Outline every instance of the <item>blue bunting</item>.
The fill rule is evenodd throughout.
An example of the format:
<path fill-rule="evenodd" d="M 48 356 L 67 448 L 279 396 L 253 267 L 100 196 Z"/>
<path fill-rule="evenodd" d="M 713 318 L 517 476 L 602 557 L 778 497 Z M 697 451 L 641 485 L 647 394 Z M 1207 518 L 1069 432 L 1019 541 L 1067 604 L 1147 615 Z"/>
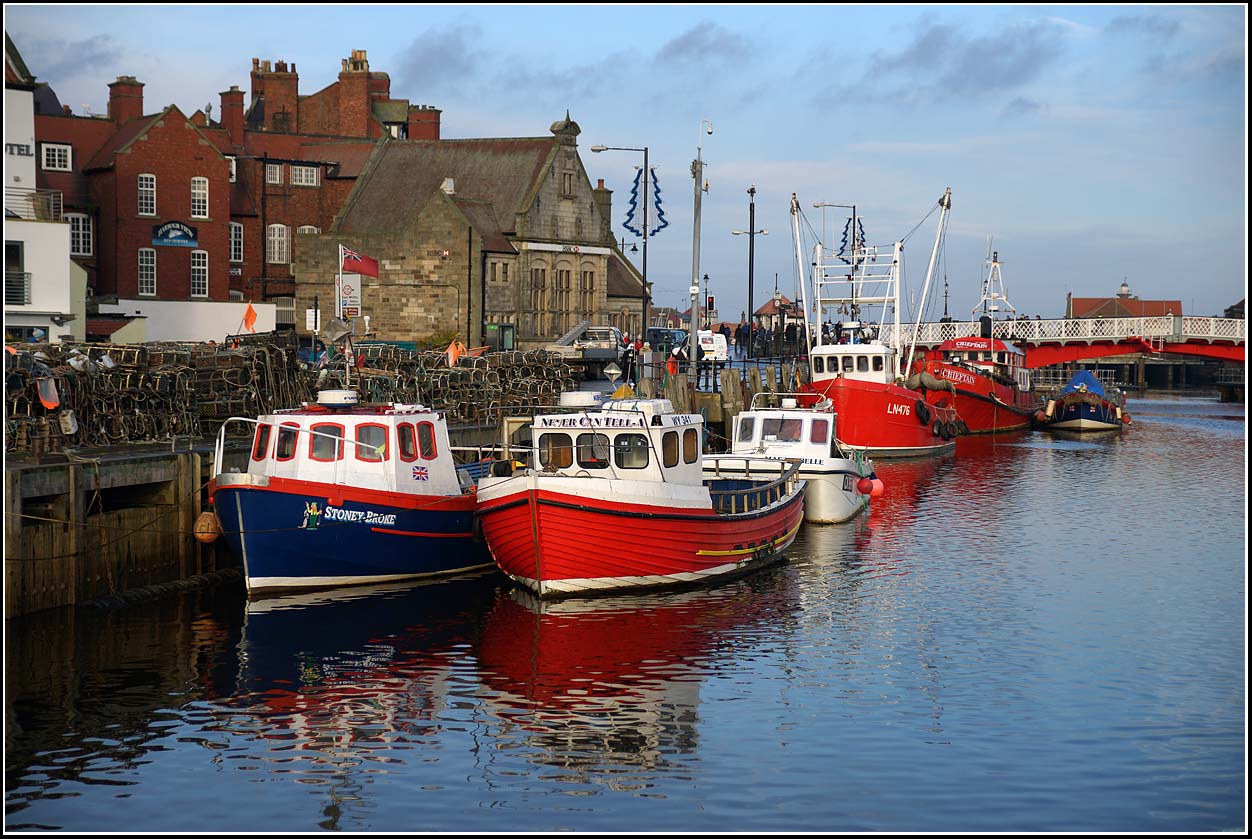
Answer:
<path fill-rule="evenodd" d="M 642 236 L 643 232 L 639 229 L 642 225 L 636 221 L 635 215 L 639 205 L 639 194 L 643 172 L 642 168 L 638 168 L 628 204 L 627 217 L 622 227 L 636 236 Z M 655 167 L 651 167 L 652 200 L 650 210 L 654 211 L 656 225 L 648 231 L 648 236 L 654 236 L 661 230 L 669 226 L 662 208 L 661 196 L 657 180 Z"/>
<path fill-rule="evenodd" d="M 836 255 L 847 264 L 851 260 L 843 256 L 849 251 L 849 235 L 852 225 L 852 219 L 849 218 L 843 231 L 841 247 Z M 857 228 L 856 247 L 861 250 L 864 250 L 865 244 L 865 235 L 863 225 L 863 218 L 857 220 Z"/>

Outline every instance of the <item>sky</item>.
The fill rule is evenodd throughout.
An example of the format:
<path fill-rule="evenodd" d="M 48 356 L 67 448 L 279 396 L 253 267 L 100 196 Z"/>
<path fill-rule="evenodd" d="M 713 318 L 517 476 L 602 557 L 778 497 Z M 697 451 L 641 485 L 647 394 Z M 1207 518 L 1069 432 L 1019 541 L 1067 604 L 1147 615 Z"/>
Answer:
<path fill-rule="evenodd" d="M 1186 314 L 1216 315 L 1245 297 L 1247 284 L 1247 10 L 1243 5 L 976 6 L 956 5 L 518 5 L 79 6 L 4 5 L 5 26 L 32 72 L 77 112 L 105 113 L 109 82 L 126 73 L 145 83 L 145 112 L 176 103 L 187 114 L 210 103 L 218 113 L 221 92 L 234 83 L 247 92 L 252 57 L 296 64 L 305 96 L 333 83 L 351 50 L 366 49 L 371 69 L 390 74 L 392 96 L 442 109 L 442 137 L 542 137 L 567 111 L 580 128 L 579 149 L 590 178 L 613 189 L 614 233 L 641 245 L 622 225 L 639 153 L 590 153 L 591 145 L 648 148 L 669 226 L 648 239 L 648 269 L 655 305 L 687 309 L 693 268 L 694 183 L 689 169 L 698 152 L 705 164 L 698 274 L 725 320 L 738 320 L 748 298 L 748 235 L 750 186 L 756 185 L 755 229 L 754 304 L 759 308 L 777 289 L 796 299 L 798 276 L 789 207 L 794 192 L 802 205 L 805 249 L 817 234 L 835 246 L 848 210 L 813 208 L 815 203 L 855 205 L 870 245 L 905 239 L 905 315 L 913 316 L 936 231 L 932 207 L 950 186 L 953 200 L 944 247 L 923 316 L 931 320 L 948 313 L 963 318 L 979 304 L 988 243 L 999 254 L 1005 293 L 1018 312 L 1059 318 L 1067 296 L 1112 297 L 1124 281 L 1140 298 L 1180 300 Z"/>

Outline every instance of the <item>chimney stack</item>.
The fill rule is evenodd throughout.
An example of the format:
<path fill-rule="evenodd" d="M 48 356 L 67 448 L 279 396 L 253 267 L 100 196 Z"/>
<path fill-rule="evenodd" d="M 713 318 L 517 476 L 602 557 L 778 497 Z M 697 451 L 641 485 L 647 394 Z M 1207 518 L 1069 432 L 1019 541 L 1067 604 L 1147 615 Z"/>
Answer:
<path fill-rule="evenodd" d="M 232 85 L 229 90 L 220 93 L 221 109 L 221 124 L 226 131 L 231 146 L 242 146 L 244 142 L 244 109 L 243 105 L 244 95 L 237 85 Z"/>
<path fill-rule="evenodd" d="M 108 85 L 109 89 L 108 118 L 114 122 L 120 125 L 143 116 L 143 90 L 144 84 L 139 82 L 132 76 L 118 76 L 116 81 Z"/>

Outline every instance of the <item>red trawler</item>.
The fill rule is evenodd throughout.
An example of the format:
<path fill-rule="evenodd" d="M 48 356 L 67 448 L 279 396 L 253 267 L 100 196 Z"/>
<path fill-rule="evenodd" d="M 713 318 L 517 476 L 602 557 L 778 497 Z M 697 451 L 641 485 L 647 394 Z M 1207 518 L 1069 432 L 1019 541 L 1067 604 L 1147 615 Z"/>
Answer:
<path fill-rule="evenodd" d="M 772 467 L 773 476 L 747 475 L 705 479 L 702 472 L 703 420 L 699 414 L 676 414 L 667 399 L 629 399 L 606 401 L 600 409 L 534 417 L 529 467 L 484 477 L 478 486 L 478 513 L 489 549 L 498 566 L 512 579 L 544 598 L 692 584 L 740 572 L 779 559 L 792 541 L 802 520 L 804 482 L 798 478 L 799 465 L 767 461 L 760 468 Z"/>
<path fill-rule="evenodd" d="M 992 314 L 1004 310 L 1014 319 L 1017 313 L 1005 294 L 998 256 L 988 245 L 987 275 L 983 282 L 981 299 L 971 312 L 976 313 L 981 305 L 980 336 L 955 338 L 944 342 L 916 365 L 909 385 L 935 386 L 935 380 L 950 384 L 954 389 L 953 401 L 968 430 L 962 432 L 975 434 L 1007 432 L 1032 427 L 1035 413 L 1043 406 L 1043 401 L 1033 391 L 1030 374 L 1025 365 L 1025 353 L 1010 342 L 994 338 Z"/>
<path fill-rule="evenodd" d="M 911 350 L 905 362 L 898 304 L 902 241 L 890 247 L 865 246 L 854 216 L 849 225 L 851 252 L 846 256 L 817 244 L 814 255 L 814 308 L 819 314 L 831 307 L 855 319 L 837 323 L 832 332 L 811 329 L 810 381 L 805 390 L 828 399 L 837 418 L 835 435 L 840 445 L 865 452 L 875 458 L 938 455 L 955 450 L 954 439 L 964 427 L 953 399 L 953 388 L 934 379 L 938 392 L 921 386 L 908 387 L 904 375 L 914 355 Z M 792 195 L 792 211 L 798 269 L 803 276 L 798 199 Z M 941 211 L 935 247 L 937 253 L 951 200 L 948 189 L 937 205 Z M 881 307 L 882 321 L 876 325 L 860 322 L 858 313 L 866 306 Z M 878 340 L 889 312 L 894 316 L 893 345 Z M 922 299 L 926 296 L 935 260 L 933 252 Z"/>

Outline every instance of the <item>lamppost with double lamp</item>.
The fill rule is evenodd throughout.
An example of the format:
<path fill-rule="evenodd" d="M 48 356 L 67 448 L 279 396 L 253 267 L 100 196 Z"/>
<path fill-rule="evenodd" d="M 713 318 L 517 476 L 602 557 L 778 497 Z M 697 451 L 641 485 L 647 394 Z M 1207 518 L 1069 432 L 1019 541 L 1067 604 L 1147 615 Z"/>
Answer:
<path fill-rule="evenodd" d="M 711 121 L 701 120 L 697 144 L 697 158 L 692 164 L 691 170 L 695 186 L 693 224 L 693 256 L 691 285 L 689 291 L 692 299 L 689 344 L 689 370 L 696 371 L 696 359 L 698 348 L 699 296 L 700 230 L 702 192 L 706 189 L 703 176 L 702 137 L 704 133 L 711 135 L 714 130 Z"/>
<path fill-rule="evenodd" d="M 749 237 L 748 293 L 748 316 L 749 330 L 747 354 L 748 359 L 752 357 L 752 343 L 754 338 L 752 324 L 754 316 L 753 299 L 754 263 L 754 235 L 768 235 L 768 229 L 756 230 L 754 221 L 755 197 L 756 192 L 755 185 L 751 185 L 747 192 L 750 197 L 750 223 L 748 231 L 736 230 L 731 231 L 733 235 L 742 235 L 746 233 Z"/>
<path fill-rule="evenodd" d="M 650 189 L 651 177 L 649 167 L 649 147 L 638 148 L 624 147 L 610 147 L 603 145 L 593 145 L 590 150 L 595 153 L 599 153 L 610 150 L 623 150 L 643 153 L 644 166 L 642 183 L 644 196 L 643 211 L 643 234 L 641 308 L 641 324 L 637 334 L 646 340 L 647 332 L 647 313 L 649 300 L 647 278 L 647 250 L 650 221 L 649 215 Z"/>

